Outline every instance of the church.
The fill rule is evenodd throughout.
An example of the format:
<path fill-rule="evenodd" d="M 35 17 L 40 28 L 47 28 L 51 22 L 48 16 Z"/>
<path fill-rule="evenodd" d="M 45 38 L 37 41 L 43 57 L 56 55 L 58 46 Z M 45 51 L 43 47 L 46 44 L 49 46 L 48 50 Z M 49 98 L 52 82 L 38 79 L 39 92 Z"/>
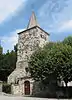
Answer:
<path fill-rule="evenodd" d="M 18 39 L 17 54 L 17 58 L 16 67 L 14 71 L 9 75 L 8 80 L 8 84 L 11 84 L 11 93 L 15 95 L 31 95 L 33 90 L 33 85 L 34 81 L 32 77 L 31 77 L 29 72 L 28 71 L 28 62 L 30 58 L 30 57 L 35 50 L 39 47 L 43 47 L 48 41 L 49 43 L 49 33 L 48 33 L 41 28 L 37 22 L 37 20 L 34 12 L 33 11 L 31 16 L 27 27 L 26 30 L 22 31 L 18 33 Z"/>

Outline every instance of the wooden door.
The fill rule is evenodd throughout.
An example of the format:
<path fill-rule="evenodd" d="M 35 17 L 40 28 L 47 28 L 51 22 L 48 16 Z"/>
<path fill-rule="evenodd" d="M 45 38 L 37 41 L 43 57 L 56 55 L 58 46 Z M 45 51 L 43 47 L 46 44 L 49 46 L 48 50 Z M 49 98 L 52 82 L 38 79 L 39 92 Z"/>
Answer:
<path fill-rule="evenodd" d="M 24 83 L 25 95 L 30 95 L 30 82 L 29 81 L 25 81 Z"/>

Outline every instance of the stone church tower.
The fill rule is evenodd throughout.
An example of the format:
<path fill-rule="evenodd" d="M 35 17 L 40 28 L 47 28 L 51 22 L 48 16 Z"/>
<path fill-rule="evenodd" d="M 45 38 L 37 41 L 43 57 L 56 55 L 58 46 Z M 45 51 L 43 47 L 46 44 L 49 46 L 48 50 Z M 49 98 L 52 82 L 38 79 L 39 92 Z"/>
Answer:
<path fill-rule="evenodd" d="M 40 27 L 37 22 L 36 17 L 33 11 L 32 14 L 32 15 L 30 19 L 28 24 L 27 29 L 19 33 L 18 34 L 18 45 L 17 58 L 16 69 L 9 75 L 8 80 L 8 84 L 11 84 L 11 90 L 12 94 L 19 95 L 31 95 L 32 93 L 33 87 L 33 83 L 34 81 L 31 77 L 29 72 L 28 71 L 28 61 L 33 52 L 40 46 L 40 47 L 44 47 L 43 46 L 47 41 L 48 43 L 48 40 L 49 34 L 46 32 L 41 28 Z"/>

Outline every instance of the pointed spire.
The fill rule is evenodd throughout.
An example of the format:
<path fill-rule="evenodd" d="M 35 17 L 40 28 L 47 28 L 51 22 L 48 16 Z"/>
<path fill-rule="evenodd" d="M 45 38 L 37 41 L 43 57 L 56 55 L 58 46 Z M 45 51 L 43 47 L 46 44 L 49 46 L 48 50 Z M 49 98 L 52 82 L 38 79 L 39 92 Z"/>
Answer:
<path fill-rule="evenodd" d="M 34 12 L 32 12 L 32 14 L 28 24 L 27 29 L 31 28 L 35 26 L 39 26 L 37 22 L 36 17 Z"/>

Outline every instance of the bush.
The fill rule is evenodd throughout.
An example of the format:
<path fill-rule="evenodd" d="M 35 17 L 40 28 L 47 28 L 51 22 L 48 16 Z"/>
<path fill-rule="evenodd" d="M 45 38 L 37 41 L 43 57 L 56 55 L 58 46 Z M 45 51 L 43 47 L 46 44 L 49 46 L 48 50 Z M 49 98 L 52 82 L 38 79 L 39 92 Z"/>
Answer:
<path fill-rule="evenodd" d="M 33 89 L 33 93 L 32 96 L 35 97 L 48 98 L 72 98 L 72 87 L 67 87 L 67 88 L 62 86 L 62 87 L 56 85 L 52 83 L 53 84 L 48 84 L 48 87 L 47 85 L 43 86 L 43 84 L 39 82 L 35 82 L 34 85 Z"/>
<path fill-rule="evenodd" d="M 57 97 L 56 94 L 56 90 L 57 86 L 52 84 L 48 84 L 48 86 L 46 85 L 44 85 L 40 82 L 35 82 L 33 89 L 33 94 L 31 95 L 35 97 L 48 98 L 56 98 Z"/>
<path fill-rule="evenodd" d="M 11 85 L 7 84 L 8 83 L 3 83 L 2 91 L 6 93 L 11 94 Z"/>
<path fill-rule="evenodd" d="M 48 90 L 43 90 L 45 91 L 41 91 L 34 93 L 33 97 L 34 95 L 34 97 L 47 98 L 56 98 L 56 93 L 54 92 L 52 92 Z"/>

